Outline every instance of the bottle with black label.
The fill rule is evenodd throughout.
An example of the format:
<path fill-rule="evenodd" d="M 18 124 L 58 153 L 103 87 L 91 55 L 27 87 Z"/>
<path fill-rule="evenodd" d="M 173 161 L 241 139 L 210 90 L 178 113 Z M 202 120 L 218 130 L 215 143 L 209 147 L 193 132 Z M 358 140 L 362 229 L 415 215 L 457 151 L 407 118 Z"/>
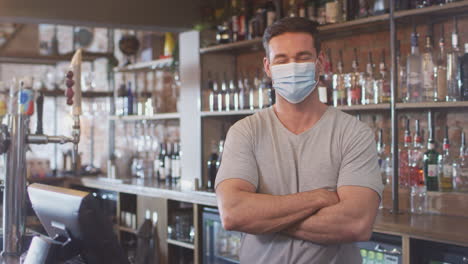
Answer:
<path fill-rule="evenodd" d="M 174 143 L 173 146 L 173 152 L 171 158 L 171 169 L 172 183 L 178 183 L 181 177 L 181 173 L 180 154 L 180 146 L 178 143 Z"/>
<path fill-rule="evenodd" d="M 429 191 L 439 191 L 438 177 L 439 173 L 438 172 L 438 164 L 439 154 L 436 150 L 435 142 L 433 134 L 433 129 L 431 125 L 429 127 L 429 131 L 428 148 L 424 155 L 424 176 L 428 192 Z"/>
<path fill-rule="evenodd" d="M 165 182 L 166 178 L 165 169 L 165 161 L 166 153 L 165 144 L 161 142 L 160 147 L 158 158 L 155 162 L 155 170 L 157 174 L 157 177 L 158 181 L 163 182 Z"/>
<path fill-rule="evenodd" d="M 166 184 L 170 184 L 172 180 L 172 174 L 171 176 L 172 170 L 172 161 L 171 163 L 172 155 L 172 148 L 171 143 L 166 143 L 166 154 L 164 158 L 164 168 L 165 178 Z"/>
<path fill-rule="evenodd" d="M 214 190 L 214 186 L 217 172 L 217 166 L 216 166 L 218 159 L 219 156 L 217 148 L 217 144 L 214 142 L 212 142 L 212 148 L 210 156 L 207 162 L 207 171 L 208 175 L 207 180 L 207 188 L 211 190 Z"/>

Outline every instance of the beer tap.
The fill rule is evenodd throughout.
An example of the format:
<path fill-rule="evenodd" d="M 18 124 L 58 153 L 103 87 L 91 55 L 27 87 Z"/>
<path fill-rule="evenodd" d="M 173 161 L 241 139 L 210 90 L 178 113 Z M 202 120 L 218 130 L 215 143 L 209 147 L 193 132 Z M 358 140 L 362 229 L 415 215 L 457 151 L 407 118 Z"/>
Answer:
<path fill-rule="evenodd" d="M 28 144 L 73 143 L 73 161 L 76 175 L 78 172 L 77 162 L 78 152 L 78 145 L 80 141 L 81 90 L 81 72 L 82 50 L 78 49 L 74 55 L 67 76 L 66 90 L 67 104 L 72 106 L 73 123 L 71 136 L 51 136 L 43 134 L 43 113 L 44 99 L 43 94 L 39 92 L 36 100 L 37 110 L 37 126 L 35 134 L 29 133 L 29 120 L 34 111 L 34 93 L 32 89 L 32 82 L 28 84 L 28 80 L 22 80 L 19 91 L 15 80 L 10 88 L 10 107 L 6 125 L 0 125 L 0 154 L 6 153 L 6 162 L 3 222 L 3 228 L 4 232 L 2 257 L 4 263 L 9 264 L 18 263 L 19 257 L 22 252 L 22 244 L 25 232 L 26 209 L 26 152 Z"/>

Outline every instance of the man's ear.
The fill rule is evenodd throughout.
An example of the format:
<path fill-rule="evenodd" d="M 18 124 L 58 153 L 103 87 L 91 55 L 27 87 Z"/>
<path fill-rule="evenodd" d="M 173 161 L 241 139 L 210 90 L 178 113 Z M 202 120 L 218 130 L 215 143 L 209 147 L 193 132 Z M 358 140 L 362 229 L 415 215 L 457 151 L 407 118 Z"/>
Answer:
<path fill-rule="evenodd" d="M 270 68 L 270 63 L 267 57 L 264 57 L 263 62 L 264 70 L 268 77 L 271 78 L 272 78 Z"/>

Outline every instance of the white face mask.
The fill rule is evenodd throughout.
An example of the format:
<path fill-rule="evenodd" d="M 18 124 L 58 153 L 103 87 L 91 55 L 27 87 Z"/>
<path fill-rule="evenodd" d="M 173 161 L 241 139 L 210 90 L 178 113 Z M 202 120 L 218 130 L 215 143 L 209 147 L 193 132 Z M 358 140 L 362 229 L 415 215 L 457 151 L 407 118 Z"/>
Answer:
<path fill-rule="evenodd" d="M 308 62 L 304 63 L 291 63 L 271 66 L 271 70 L 273 85 L 275 89 L 284 99 L 293 104 L 296 104 L 301 102 L 314 91 L 318 83 L 315 79 L 315 71 L 316 65 L 312 62 Z"/>

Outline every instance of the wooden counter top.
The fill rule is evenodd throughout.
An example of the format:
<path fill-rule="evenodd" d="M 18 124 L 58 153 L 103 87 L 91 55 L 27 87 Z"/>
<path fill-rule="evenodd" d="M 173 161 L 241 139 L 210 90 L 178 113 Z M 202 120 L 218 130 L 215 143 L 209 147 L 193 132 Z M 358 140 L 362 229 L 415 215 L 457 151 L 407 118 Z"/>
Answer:
<path fill-rule="evenodd" d="M 468 218 L 464 217 L 459 217 L 435 215 L 413 215 L 406 213 L 395 215 L 385 209 L 379 211 L 374 226 L 374 232 L 388 234 L 444 243 L 468 247 Z M 80 185 L 87 187 L 140 195 L 159 198 L 175 200 L 209 206 L 217 206 L 215 193 L 190 190 L 182 190 L 180 186 L 172 187 L 165 186 L 153 181 L 144 181 L 133 179 L 126 182 L 122 182 L 93 177 L 84 177 L 82 178 L 67 179 L 69 183 Z"/>
<path fill-rule="evenodd" d="M 405 213 L 395 215 L 390 213 L 388 210 L 380 210 L 374 225 L 374 232 L 403 236 L 424 240 L 439 242 L 467 247 L 468 247 L 468 218 L 464 217 L 460 217 L 436 215 L 417 215 Z"/>
<path fill-rule="evenodd" d="M 71 178 L 67 179 L 68 183 L 79 185 L 86 187 L 106 190 L 139 195 L 151 197 L 168 199 L 209 206 L 217 206 L 215 193 L 203 191 L 187 190 L 183 189 L 179 186 L 167 186 L 156 181 L 152 180 L 130 179 L 127 181 L 121 181 L 104 178 L 94 177 L 83 177 L 81 178 Z"/>

